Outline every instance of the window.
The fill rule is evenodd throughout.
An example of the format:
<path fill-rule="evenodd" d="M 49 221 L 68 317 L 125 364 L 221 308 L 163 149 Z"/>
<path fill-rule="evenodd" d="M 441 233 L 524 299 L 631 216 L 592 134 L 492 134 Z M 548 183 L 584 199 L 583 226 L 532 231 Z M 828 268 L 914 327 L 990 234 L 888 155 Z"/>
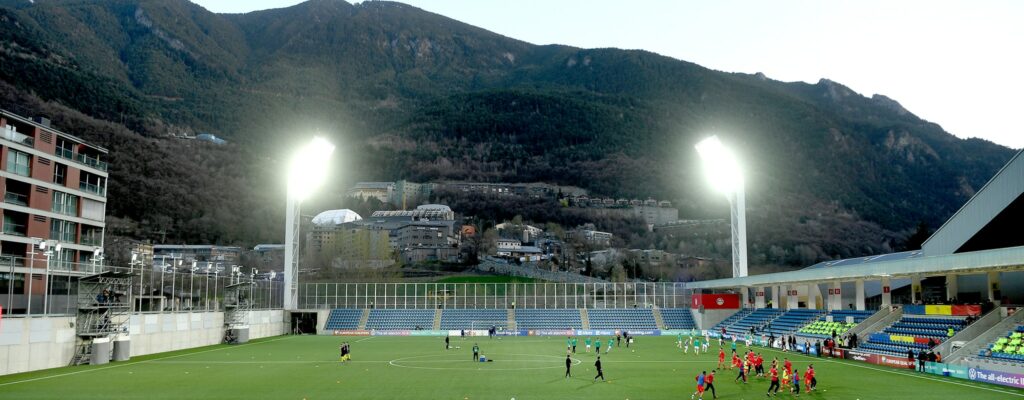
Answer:
<path fill-rule="evenodd" d="M 81 173 L 79 188 L 84 191 L 100 195 L 101 196 L 105 195 L 106 179 L 100 176 L 85 172 Z"/>
<path fill-rule="evenodd" d="M 60 185 L 65 185 L 66 181 L 67 173 L 67 166 L 59 163 L 55 163 L 54 171 L 53 182 Z"/>
<path fill-rule="evenodd" d="M 85 198 L 82 198 L 82 204 L 81 217 L 84 218 L 99 221 L 104 221 L 104 203 Z"/>
<path fill-rule="evenodd" d="M 24 176 L 31 176 L 31 156 L 27 153 L 12 149 L 10 149 L 8 156 L 7 171 Z"/>
<path fill-rule="evenodd" d="M 55 154 L 60 157 L 68 159 L 74 159 L 73 148 L 73 143 L 70 142 L 62 138 L 58 138 L 56 146 Z"/>
<path fill-rule="evenodd" d="M 51 221 L 51 227 L 50 238 L 58 241 L 65 242 L 75 243 L 77 234 L 77 223 L 53 218 Z"/>
<path fill-rule="evenodd" d="M 52 211 L 62 214 L 74 216 L 77 216 L 78 210 L 78 196 L 73 195 L 57 191 L 53 191 Z"/>

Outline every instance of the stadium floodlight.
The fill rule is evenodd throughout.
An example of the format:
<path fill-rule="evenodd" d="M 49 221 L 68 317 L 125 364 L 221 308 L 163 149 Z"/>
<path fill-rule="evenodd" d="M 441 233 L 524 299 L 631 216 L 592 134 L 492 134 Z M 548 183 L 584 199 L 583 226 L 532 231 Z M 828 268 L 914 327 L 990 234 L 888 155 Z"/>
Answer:
<path fill-rule="evenodd" d="M 300 211 L 301 203 L 314 193 L 326 180 L 331 156 L 335 148 L 333 144 L 321 137 L 314 137 L 311 142 L 299 150 L 293 159 L 288 174 L 286 209 L 286 219 L 284 273 L 284 310 L 292 310 L 296 309 L 298 298 L 298 282 L 299 260 Z"/>
<path fill-rule="evenodd" d="M 711 136 L 698 143 L 695 147 L 702 161 L 704 172 L 709 182 L 715 190 L 725 195 L 731 206 L 732 255 L 733 271 L 733 277 L 744 277 L 748 275 L 747 260 L 745 217 L 744 182 L 742 171 L 738 161 L 733 152 L 723 145 L 717 136 Z"/>
<path fill-rule="evenodd" d="M 734 154 L 720 142 L 717 136 L 712 136 L 701 141 L 695 146 L 703 163 L 705 174 L 709 182 L 715 190 L 728 196 L 742 189 L 744 183 L 742 173 L 738 162 Z"/>

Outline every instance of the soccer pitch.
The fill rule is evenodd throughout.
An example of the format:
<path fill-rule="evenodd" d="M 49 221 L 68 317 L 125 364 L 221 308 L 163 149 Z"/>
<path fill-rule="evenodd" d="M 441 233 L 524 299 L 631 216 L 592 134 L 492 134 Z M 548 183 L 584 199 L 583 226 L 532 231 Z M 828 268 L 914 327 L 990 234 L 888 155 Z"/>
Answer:
<path fill-rule="evenodd" d="M 601 356 L 606 382 L 593 382 L 595 354 L 585 353 L 582 338 L 573 357 L 572 378 L 564 378 L 566 337 L 451 338 L 453 349 L 445 351 L 443 337 L 369 337 L 281 336 L 234 346 L 221 345 L 134 358 L 130 361 L 98 366 L 69 367 L 0 377 L 0 399 L 338 399 L 552 399 L 688 399 L 695 389 L 694 377 L 703 370 L 711 371 L 717 364 L 718 340 L 712 340 L 712 354 L 685 354 L 675 347 L 674 337 L 639 337 L 628 350 L 624 344 Z M 799 397 L 815 399 L 1024 399 L 1024 391 L 860 363 L 802 356 L 756 347 L 767 361 L 788 356 L 800 373 L 812 362 L 817 372 L 818 390 Z M 746 384 L 734 383 L 735 369 L 718 373 L 714 382 L 720 399 L 765 399 L 768 380 L 754 377 Z M 353 361 L 343 364 L 338 362 L 338 345 L 343 341 L 351 342 Z M 494 362 L 472 362 L 471 346 L 478 342 L 482 353 Z M 794 397 L 781 391 L 779 397 Z"/>

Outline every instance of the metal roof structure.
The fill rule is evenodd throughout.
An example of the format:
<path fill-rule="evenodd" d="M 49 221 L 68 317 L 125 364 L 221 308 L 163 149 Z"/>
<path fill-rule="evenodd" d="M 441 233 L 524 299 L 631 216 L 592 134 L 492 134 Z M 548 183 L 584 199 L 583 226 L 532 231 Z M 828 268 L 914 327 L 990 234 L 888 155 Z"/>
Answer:
<path fill-rule="evenodd" d="M 1018 153 L 956 213 L 923 244 L 922 250 L 902 252 L 822 262 L 796 271 L 687 283 L 687 288 L 708 289 L 764 286 L 782 284 L 805 283 L 883 278 L 908 278 L 916 275 L 921 276 L 953 274 L 976 274 L 984 272 L 1024 271 L 1024 235 L 1018 234 L 1019 222 L 1024 218 L 1024 149 Z"/>
<path fill-rule="evenodd" d="M 1024 149 L 1018 153 L 988 182 L 930 237 L 922 244 L 922 249 L 926 255 L 950 254 L 979 247 L 978 245 L 968 246 L 969 242 L 984 231 L 988 227 L 998 227 L 997 218 L 1010 207 L 1018 208 L 1022 207 L 1024 188 Z M 1016 235 L 1014 245 L 1024 245 L 1020 235 Z M 1002 237 L 998 232 L 991 237 Z"/>
<path fill-rule="evenodd" d="M 962 274 L 998 271 L 1024 271 L 1024 246 L 1017 247 L 935 256 L 918 256 L 872 262 L 853 263 L 837 267 L 824 266 L 787 272 L 694 282 L 687 283 L 686 287 L 692 289 L 709 289 L 766 286 L 782 284 L 835 281 L 850 281 L 867 278 L 906 278 L 915 275 L 943 275 L 953 273 Z"/>

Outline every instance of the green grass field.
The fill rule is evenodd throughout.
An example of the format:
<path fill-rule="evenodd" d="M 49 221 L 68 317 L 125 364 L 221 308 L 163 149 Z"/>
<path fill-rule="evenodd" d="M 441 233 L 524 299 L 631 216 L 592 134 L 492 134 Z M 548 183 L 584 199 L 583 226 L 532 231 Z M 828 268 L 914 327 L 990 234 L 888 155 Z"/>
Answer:
<path fill-rule="evenodd" d="M 640 337 L 632 348 L 619 347 L 602 356 L 607 382 L 594 382 L 594 353 L 584 353 L 581 339 L 570 380 L 564 378 L 565 337 L 472 338 L 451 340 L 460 349 L 444 350 L 443 337 L 366 337 L 286 336 L 259 340 L 236 346 L 221 345 L 134 358 L 130 361 L 99 366 L 71 367 L 0 377 L 0 399 L 339 399 L 449 399 L 460 400 L 493 399 L 688 399 L 694 390 L 694 376 L 704 369 L 709 371 L 717 365 L 717 341 L 712 354 L 696 356 L 674 348 L 674 337 Z M 803 371 L 808 363 L 816 365 L 819 391 L 799 396 L 805 399 L 944 399 L 967 400 L 1024 398 L 1024 391 L 859 363 L 813 358 L 761 349 L 766 360 L 790 355 L 796 369 Z M 746 385 L 734 383 L 735 371 L 724 371 L 715 378 L 718 394 L 721 399 L 766 399 L 767 380 L 754 378 Z M 338 345 L 343 339 L 352 343 L 354 360 L 343 365 L 337 362 Z M 483 354 L 495 359 L 492 363 L 472 363 L 470 347 L 479 342 Z M 780 392 L 780 398 L 793 398 Z"/>

